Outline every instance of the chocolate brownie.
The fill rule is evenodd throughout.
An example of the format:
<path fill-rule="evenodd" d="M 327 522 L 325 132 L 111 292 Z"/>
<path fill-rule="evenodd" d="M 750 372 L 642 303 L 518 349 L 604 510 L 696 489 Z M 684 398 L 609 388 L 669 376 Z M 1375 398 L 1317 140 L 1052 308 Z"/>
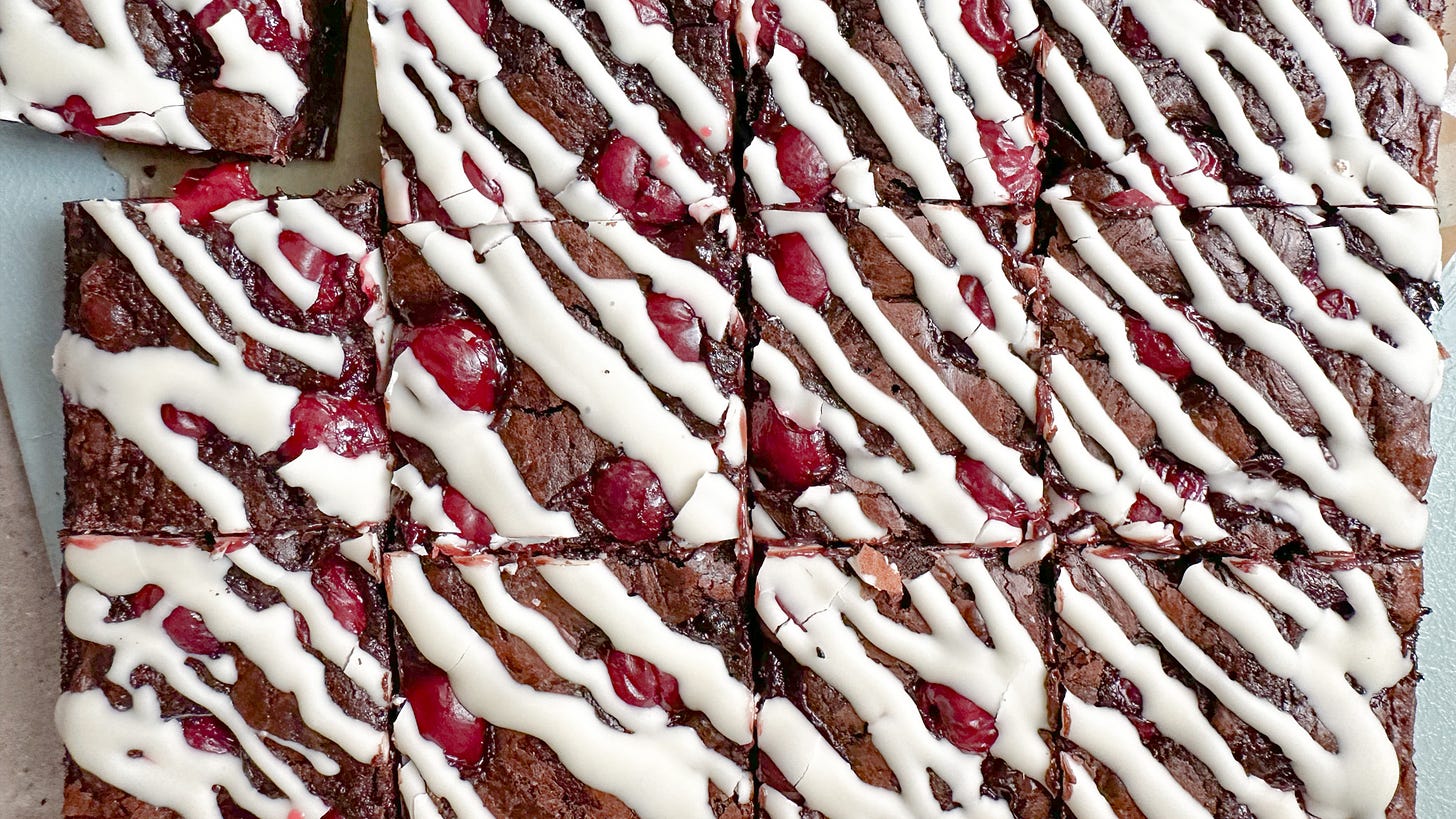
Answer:
<path fill-rule="evenodd" d="M 1138 189 L 1160 201 L 1201 206 L 1236 204 L 1330 204 L 1340 208 L 1372 205 L 1431 206 L 1446 56 L 1437 30 L 1445 0 L 1391 3 L 1294 1 L 1272 8 L 1256 0 L 1037 0 L 1035 6 L 1050 40 L 1040 57 L 1046 82 L 1046 119 L 1052 135 L 1049 153 L 1070 164 L 1105 165 L 1127 176 Z"/>
<path fill-rule="evenodd" d="M 177 0 L 3 0 L 0 4 L 0 120 L 24 121 L 51 133 L 77 134 L 155 145 L 169 145 L 195 152 L 244 154 L 279 161 L 326 158 L 333 150 L 340 105 L 347 23 L 345 0 L 208 0 L 184 3 Z"/>
<path fill-rule="evenodd" d="M 1056 585 L 1058 638 L 1057 663 L 1064 684 L 1061 741 L 1065 801 L 1078 816 L 1208 816 L 1224 819 L 1254 815 L 1415 817 L 1415 771 L 1411 762 L 1415 688 L 1415 633 L 1421 614 L 1421 563 L 1416 559 L 1328 562 L 1306 557 L 1271 564 L 1240 559 L 1141 559 L 1108 548 L 1063 554 Z"/>
<path fill-rule="evenodd" d="M 1030 211 L 929 206 L 918 212 L 834 205 L 827 211 L 764 211 L 756 215 L 749 242 L 754 336 L 749 461 L 754 470 L 755 532 L 762 538 L 870 543 L 893 542 L 996 545 L 1018 543 L 1044 519 L 1042 483 L 1037 474 L 1040 446 L 1035 434 L 1037 375 L 1020 356 L 1036 346 L 1024 289 L 1037 283 L 1037 266 L 1025 251 L 1031 235 Z"/>
<path fill-rule="evenodd" d="M 906 206 L 929 201 L 964 201 L 982 206 L 1034 203 L 1040 188 L 1044 131 L 1036 116 L 1038 83 L 1029 53 L 1037 39 L 1035 21 L 1024 13 L 1015 18 L 1004 0 L 962 3 L 903 0 L 744 0 L 737 36 L 748 68 L 747 91 L 751 140 L 743 154 L 749 206 L 821 209 L 828 200 L 857 206 Z"/>
<path fill-rule="evenodd" d="M 478 228 L 473 238 L 484 251 L 434 224 L 420 223 L 395 231 L 385 241 L 396 303 L 405 322 L 398 335 L 388 396 L 390 429 L 408 462 L 394 479 L 404 493 L 398 512 L 408 542 L 417 543 L 429 533 L 454 533 L 465 546 L 519 548 L 546 541 L 655 543 L 661 539 L 686 547 L 740 538 L 745 514 L 745 414 L 742 396 L 744 326 L 730 285 L 738 263 L 720 235 L 705 226 L 682 226 L 697 237 L 670 252 L 621 221 L 588 224 L 567 221 Z"/>
<path fill-rule="evenodd" d="M 1430 403 L 1439 387 L 1441 353 L 1426 325 L 1437 300 L 1434 284 L 1376 252 L 1366 234 L 1339 218 L 1325 219 L 1294 209 L 1256 208 L 1174 209 L 1127 190 L 1109 193 L 1091 182 L 1111 177 L 1083 172 L 1046 196 L 1060 223 L 1050 241 L 1039 313 L 1044 339 L 1041 365 L 1062 412 L 1049 429 L 1061 435 L 1081 435 L 1096 458 L 1051 463 L 1046 471 L 1054 490 L 1081 506 L 1059 528 L 1081 543 L 1116 530 L 1117 536 L 1176 551 L 1193 544 L 1224 553 L 1266 556 L 1286 545 L 1318 551 L 1420 548 L 1425 528 L 1424 496 L 1434 462 L 1429 437 Z"/>
<path fill-rule="evenodd" d="M 378 570 L 378 544 L 365 537 L 345 542 L 316 531 L 300 535 L 249 538 L 136 540 L 113 536 L 73 536 L 63 540 L 65 615 L 63 690 L 56 707 L 57 725 L 68 754 L 63 816 L 94 819 L 230 816 L 386 819 L 396 816 L 393 762 L 387 735 L 393 682 L 382 588 L 372 574 Z"/>
<path fill-rule="evenodd" d="M 1048 671 L 1052 646 L 1048 597 L 1036 564 L 1011 569 L 1003 552 L 980 553 L 916 548 L 884 552 L 865 546 L 860 549 L 770 548 L 756 579 L 756 605 L 763 641 L 757 672 L 762 700 L 758 729 L 760 800 L 767 816 L 788 817 L 992 815 L 1034 818 L 1055 816 L 1059 776 L 1050 745 L 1056 701 L 1054 676 Z"/>
<path fill-rule="evenodd" d="M 403 703 L 394 723 L 394 743 L 403 762 L 399 787 L 404 802 L 456 816 L 489 815 L 503 819 L 715 816 L 747 819 L 753 812 L 748 760 L 754 708 L 742 597 L 745 581 L 735 550 L 725 545 L 674 558 L 564 560 L 482 555 L 454 561 L 399 552 L 385 556 L 386 583 L 399 626 L 397 633 Z"/>
<path fill-rule="evenodd" d="M 384 121 L 385 184 L 389 221 L 400 225 L 422 219 L 460 228 L 548 218 L 547 198 L 555 196 L 570 215 L 583 221 L 628 220 L 649 234 L 684 221 L 715 222 L 726 213 L 734 184 L 733 121 L 736 106 L 728 23 L 735 13 L 736 0 L 408 0 L 370 3 L 370 21 Z"/>
<path fill-rule="evenodd" d="M 389 517 L 392 457 L 383 422 L 379 357 L 391 326 L 377 243 L 377 194 L 363 183 L 308 198 L 257 195 L 243 165 L 224 165 L 184 180 L 171 200 L 92 201 L 68 204 L 65 329 L 54 358 L 65 399 L 67 498 L 65 524 L 69 531 L 142 534 L 275 531 L 314 525 L 368 527 Z"/>

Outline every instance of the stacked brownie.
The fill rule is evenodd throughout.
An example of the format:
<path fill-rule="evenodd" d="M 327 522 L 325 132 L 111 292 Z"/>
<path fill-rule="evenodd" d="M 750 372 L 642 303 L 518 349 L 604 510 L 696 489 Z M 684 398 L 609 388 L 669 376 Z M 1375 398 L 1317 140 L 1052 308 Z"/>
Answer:
<path fill-rule="evenodd" d="M 310 198 L 258 195 L 242 165 L 227 165 L 183 179 L 173 199 L 77 202 L 67 206 L 66 327 L 54 359 L 65 400 L 67 500 L 63 543 L 65 608 L 64 690 L 56 714 L 69 759 L 63 812 L 68 816 L 395 816 L 394 767 L 388 737 L 393 671 L 380 569 L 380 538 L 389 517 L 393 453 L 383 422 L 380 355 L 391 330 L 378 242 L 378 195 L 363 183 Z"/>
<path fill-rule="evenodd" d="M 71 755 L 67 816 L 1059 817 L 1414 816 L 1414 657 L 1432 451 L 1428 425 L 1443 357 L 1427 326 L 1438 303 L 1433 171 L 1439 80 L 1438 2 L 1113 0 L 376 0 L 368 12 L 383 119 L 383 214 L 363 185 L 306 199 L 260 198 L 235 166 L 187 179 L 174 200 L 71 205 L 66 333 L 56 353 L 67 421 L 67 690 L 58 713 Z M 129 741 L 82 742 L 87 729 Z"/>

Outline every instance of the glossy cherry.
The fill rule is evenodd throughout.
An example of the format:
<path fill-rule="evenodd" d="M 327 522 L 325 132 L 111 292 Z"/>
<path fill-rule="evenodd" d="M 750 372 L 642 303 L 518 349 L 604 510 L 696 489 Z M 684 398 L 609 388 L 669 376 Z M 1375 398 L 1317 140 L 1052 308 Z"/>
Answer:
<path fill-rule="evenodd" d="M 1096 202 L 1090 203 L 1095 211 L 1103 216 L 1122 217 L 1144 216 L 1151 213 L 1157 204 L 1153 199 L 1139 190 L 1129 189 L 1115 192 Z"/>
<path fill-rule="evenodd" d="M 774 0 L 753 0 L 752 14 L 759 26 L 757 40 L 758 48 L 766 54 L 771 54 L 776 45 L 781 45 L 801 58 L 807 54 L 806 45 L 800 36 L 782 25 L 780 10 Z"/>
<path fill-rule="evenodd" d="M 462 165 L 465 175 L 475 189 L 487 198 L 498 205 L 503 204 L 504 200 L 504 193 L 498 182 L 494 179 L 487 177 L 469 154 L 465 152 L 462 156 Z"/>
<path fill-rule="evenodd" d="M 185 437 L 201 440 L 216 431 L 216 427 L 205 417 L 179 409 L 175 405 L 168 403 L 161 406 L 161 418 L 164 424 L 170 431 Z"/>
<path fill-rule="evenodd" d="M 100 118 L 95 117 L 94 112 L 89 103 L 80 95 L 72 95 L 67 98 L 61 107 L 54 109 L 71 128 L 77 132 L 91 136 L 101 136 L 100 128 L 120 124 L 131 117 L 133 113 L 123 113 Z"/>
<path fill-rule="evenodd" d="M 611 648 L 606 655 L 606 663 L 614 690 L 625 702 L 638 707 L 660 707 L 670 712 L 680 711 L 685 707 L 680 695 L 677 678 L 663 671 L 646 659 Z"/>
<path fill-rule="evenodd" d="M 658 334 L 680 360 L 687 362 L 697 362 L 702 360 L 703 324 L 691 305 L 686 301 L 664 294 L 649 291 L 646 295 L 647 314 L 656 327 Z"/>
<path fill-rule="evenodd" d="M 448 675 L 433 666 L 409 669 L 404 676 L 402 691 L 413 712 L 413 716 L 423 737 L 437 745 L 455 765 L 462 767 L 473 767 L 484 760 L 487 723 L 467 710 L 456 697 Z"/>
<path fill-rule="evenodd" d="M 165 593 L 163 588 L 155 584 L 147 584 L 131 596 L 130 601 L 131 612 L 133 617 L 141 617 L 157 605 L 163 598 Z"/>
<path fill-rule="evenodd" d="M 414 329 L 405 333 L 403 340 L 416 359 L 458 407 L 469 411 L 492 412 L 496 407 L 500 385 L 505 373 L 492 330 L 479 322 L 461 318 Z"/>
<path fill-rule="evenodd" d="M 323 393 L 313 392 L 303 394 L 291 412 L 290 419 L 292 430 L 290 436 L 277 451 L 286 460 L 291 461 L 310 449 L 321 447 L 347 458 L 356 458 L 370 452 L 383 452 L 387 446 L 388 436 L 380 408 L 375 403 L 356 398 L 343 398 Z"/>
<path fill-rule="evenodd" d="M 915 698 L 925 724 L 933 733 L 965 752 L 982 755 L 988 752 L 998 737 L 995 716 L 948 686 L 922 680 L 915 686 Z"/>
<path fill-rule="evenodd" d="M 210 168 L 189 170 L 176 185 L 171 202 L 180 212 L 182 222 L 189 224 L 203 224 L 211 221 L 213 212 L 234 201 L 259 199 L 259 195 L 251 180 L 247 164 L 240 162 L 220 163 Z"/>
<path fill-rule="evenodd" d="M 180 721 L 184 738 L 188 745 L 198 750 L 215 754 L 236 754 L 239 749 L 238 741 L 231 731 L 218 719 L 210 715 L 182 717 Z"/>
<path fill-rule="evenodd" d="M 367 626 L 368 619 L 365 599 L 357 578 L 359 569 L 335 552 L 325 557 L 314 569 L 311 579 L 312 585 L 323 597 L 334 617 L 346 630 L 355 635 L 361 635 Z"/>
<path fill-rule="evenodd" d="M 216 657 L 222 653 L 222 645 L 205 624 L 199 614 L 185 607 L 176 607 L 163 621 L 164 630 L 176 645 L 189 653 L 203 656 Z"/>
<path fill-rule="evenodd" d="M 618 132 L 610 141 L 598 160 L 593 180 L 602 194 L 615 203 L 635 221 L 649 225 L 662 226 L 682 220 L 687 214 L 686 205 L 671 187 L 651 174 L 651 158 L 634 140 Z"/>
<path fill-rule="evenodd" d="M 961 21 L 963 26 L 976 42 L 1003 64 L 1010 60 L 1016 53 L 1017 43 L 1011 24 L 1010 13 L 1006 0 L 961 0 Z"/>
<path fill-rule="evenodd" d="M 771 400 L 756 401 L 752 410 L 750 430 L 750 459 L 756 469 L 774 483 L 798 490 L 806 489 L 829 478 L 838 466 L 839 457 L 823 429 L 805 429 L 780 412 Z"/>
<path fill-rule="evenodd" d="M 991 306 L 989 297 L 984 286 L 977 277 L 969 275 L 962 275 L 959 281 L 959 289 L 963 299 L 983 325 L 992 330 L 996 329 L 997 323 L 995 313 Z"/>
<path fill-rule="evenodd" d="M 592 471 L 589 505 L 593 514 L 618 541 L 635 542 L 651 540 L 661 535 L 671 521 L 674 511 L 656 474 L 644 462 L 623 456 L 600 465 Z"/>
<path fill-rule="evenodd" d="M 449 0 L 450 4 L 470 29 L 478 35 L 484 37 L 490 26 L 490 13 L 489 0 Z"/>
<path fill-rule="evenodd" d="M 1202 502 L 1206 501 L 1209 487 L 1207 478 L 1203 474 L 1170 459 L 1153 454 L 1145 459 L 1147 464 L 1162 481 L 1172 487 L 1178 495 L 1186 500 Z"/>
<path fill-rule="evenodd" d="M 804 132 L 791 125 L 785 125 L 776 141 L 777 154 L 776 163 L 781 177 L 786 186 L 795 193 L 801 203 L 809 204 L 818 201 L 829 192 L 831 176 L 828 164 L 818 147 Z"/>
<path fill-rule="evenodd" d="M 1347 293 L 1340 289 L 1327 287 L 1316 271 L 1312 268 L 1302 273 L 1301 281 L 1316 295 L 1316 299 L 1322 311 L 1334 318 L 1353 319 L 1360 314 L 1359 304 Z"/>
<path fill-rule="evenodd" d="M 1001 123 L 983 120 L 978 122 L 980 140 L 995 173 L 1012 201 L 1030 201 L 1040 189 L 1041 177 L 1038 166 L 1039 156 L 1039 146 L 1035 144 L 1023 147 L 1018 146 Z"/>
<path fill-rule="evenodd" d="M 467 540 L 481 545 L 488 544 L 496 531 L 488 516 L 477 508 L 461 493 L 453 487 L 448 486 L 444 489 L 443 504 L 445 513 L 460 531 L 460 535 Z"/>
<path fill-rule="evenodd" d="M 1031 515 L 1026 503 L 1018 496 L 984 463 L 968 456 L 960 456 L 956 462 L 956 474 L 958 482 L 985 512 L 989 518 L 1018 527 L 1029 520 Z"/>
<path fill-rule="evenodd" d="M 1151 170 L 1155 182 L 1162 191 L 1170 204 L 1181 207 L 1187 205 L 1189 200 L 1176 186 L 1167 167 L 1156 159 L 1146 150 L 1141 150 L 1139 154 L 1141 161 Z"/>
<path fill-rule="evenodd" d="M 315 283 L 320 282 L 338 265 L 348 258 L 331 254 L 311 242 L 304 236 L 298 232 L 286 230 L 281 232 L 279 240 L 279 248 L 293 267 L 305 278 Z"/>
<path fill-rule="evenodd" d="M 1119 676 L 1112 683 L 1111 696 L 1116 706 L 1130 719 L 1143 741 L 1149 741 L 1157 735 L 1157 729 L 1153 724 L 1142 716 L 1144 704 L 1142 693 L 1138 687 L 1125 677 Z"/>
<path fill-rule="evenodd" d="M 1145 320 L 1138 316 L 1130 315 L 1127 318 L 1127 334 L 1134 347 L 1139 359 L 1166 379 L 1176 382 L 1185 379 L 1194 373 L 1191 363 L 1178 348 L 1170 336 L 1155 329 Z"/>
<path fill-rule="evenodd" d="M 821 308 L 826 302 L 830 292 L 825 269 L 821 261 L 802 234 L 795 232 L 774 237 L 770 250 L 770 257 L 778 276 L 786 291 L 796 299 L 816 309 Z"/>

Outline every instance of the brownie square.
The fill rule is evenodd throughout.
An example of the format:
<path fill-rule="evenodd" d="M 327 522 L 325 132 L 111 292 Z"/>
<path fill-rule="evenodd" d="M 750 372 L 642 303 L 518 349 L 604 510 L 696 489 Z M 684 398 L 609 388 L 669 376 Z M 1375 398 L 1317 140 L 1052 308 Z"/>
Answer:
<path fill-rule="evenodd" d="M 404 700 L 394 723 L 394 742 L 402 759 L 401 794 L 406 803 L 460 815 L 484 812 L 506 819 L 542 816 L 563 817 L 709 816 L 745 819 L 754 813 L 748 764 L 754 708 L 742 597 L 746 580 L 734 548 L 724 545 L 678 557 L 631 558 L 609 555 L 577 560 L 488 555 L 452 560 L 398 552 L 385 556 L 386 583 L 398 624 L 398 655 Z"/>
<path fill-rule="evenodd" d="M 279 162 L 327 158 L 333 151 L 340 107 L 347 24 L 345 0 L 225 0 L 191 5 L 150 0 L 130 3 L 113 0 L 99 4 L 77 0 L 5 0 L 0 6 L 0 120 L 26 122 L 51 133 L 84 135 L 152 145 L 169 145 L 195 152 L 243 154 Z"/>
<path fill-rule="evenodd" d="M 1291 208 L 1225 208 L 1181 210 L 1143 200 L 1131 206 L 1125 190 L 1097 196 L 1075 184 L 1050 190 L 1047 198 L 1060 223 L 1049 243 L 1039 314 L 1044 339 L 1041 365 L 1060 412 L 1049 428 L 1058 436 L 1082 436 L 1088 452 L 1077 462 L 1055 455 L 1046 470 L 1054 492 L 1073 501 L 1058 528 L 1072 541 L 1086 543 L 1108 534 L 1159 549 L 1207 548 L 1219 553 L 1269 556 L 1282 549 L 1322 551 L 1420 548 L 1425 530 L 1424 496 L 1434 462 L 1429 439 L 1430 404 L 1439 385 L 1441 353 L 1426 325 L 1438 298 L 1432 281 L 1377 251 L 1357 225 Z"/>
<path fill-rule="evenodd" d="M 1037 562 L 1013 569 L 1005 553 L 912 548 L 897 550 L 799 547 L 769 549 L 757 574 L 755 597 L 762 638 L 757 671 L 762 702 L 758 724 L 758 775 L 762 809 L 772 817 L 996 815 L 1027 817 L 1055 817 L 1059 775 L 1051 749 L 1057 684 L 1049 669 L 1052 645 L 1049 602 Z"/>
<path fill-rule="evenodd" d="M 57 725 L 68 754 L 63 816 L 80 818 L 231 816 L 385 819 L 396 816 L 393 761 L 388 738 L 392 678 L 384 596 L 377 580 L 379 544 L 367 536 L 344 541 L 318 531 L 302 534 L 216 540 L 72 536 L 63 541 L 65 626 L 62 693 L 56 708 Z"/>
<path fill-rule="evenodd" d="M 1226 558 L 1144 560 L 1113 548 L 1063 554 L 1056 586 L 1059 637 L 1057 663 L 1064 685 L 1061 744 L 1066 803 L 1080 815 L 1207 815 L 1220 818 L 1255 814 L 1415 817 L 1415 773 L 1411 756 L 1416 678 L 1414 659 L 1423 572 L 1418 559 L 1329 561 L 1307 558 L 1272 563 Z"/>
<path fill-rule="evenodd" d="M 396 341 L 388 396 L 390 429 L 408 462 L 394 477 L 404 496 L 398 511 L 408 543 L 417 543 L 430 533 L 453 534 L 462 547 L 526 548 L 543 542 L 666 542 L 685 547 L 739 539 L 743 530 L 746 462 L 742 351 L 746 332 L 731 285 L 737 258 L 714 230 L 694 225 L 682 228 L 696 235 L 673 250 L 636 232 L 626 221 L 587 224 L 565 221 L 477 229 L 473 244 L 430 223 L 399 229 L 385 241 L 396 301 L 406 321 Z"/>
<path fill-rule="evenodd" d="M 424 220 L 461 228 L 547 218 L 557 208 L 582 221 L 628 220 L 647 233 L 684 222 L 713 223 L 726 214 L 735 180 L 731 152 L 736 102 L 728 24 L 737 9 L 734 0 L 680 0 L 602 3 L 562 0 L 526 4 L 489 0 L 454 4 L 441 0 L 370 3 L 370 22 L 383 115 L 387 214 L 394 225 Z"/>
<path fill-rule="evenodd" d="M 1041 186 L 1042 148 L 1047 136 L 1037 117 L 1037 81 L 1031 55 L 1020 42 L 1034 43 L 1035 21 L 1024 15 L 1016 21 L 1004 2 L 961 4 L 899 0 L 755 0 L 739 17 L 738 34 L 748 72 L 746 84 L 751 140 L 743 153 L 748 207 L 822 209 L 827 201 L 847 202 L 852 206 L 908 206 L 931 201 L 966 202 L 981 206 L 1033 204 Z"/>
<path fill-rule="evenodd" d="M 81 201 L 66 206 L 67 256 L 65 331 L 55 353 L 55 370 L 65 396 L 67 501 L 64 525 L 71 531 L 142 534 L 275 531 L 315 525 L 367 528 L 389 516 L 392 457 L 382 419 L 380 354 L 391 324 L 377 245 L 377 197 L 374 188 L 360 184 L 308 198 L 258 196 L 241 165 L 225 165 L 183 182 L 173 200 Z"/>
<path fill-rule="evenodd" d="M 1148 2 L 1113 0 L 1038 0 L 1035 7 L 1047 37 L 1041 55 L 1051 155 L 1071 164 L 1109 166 L 1157 201 L 1204 206 L 1263 204 L 1431 206 L 1446 59 L 1437 27 L 1445 4 L 1434 0 L 1398 4 L 1294 2 L 1273 11 L 1257 0 Z"/>
<path fill-rule="evenodd" d="M 1035 331 L 1028 319 L 1028 289 L 1038 281 L 1037 264 L 1027 251 L 1032 227 L 1030 211 L 931 206 L 918 210 L 835 206 L 827 211 L 764 211 L 756 215 L 749 241 L 753 323 L 750 465 L 754 468 L 755 533 L 763 538 L 827 542 L 1010 545 L 1019 543 L 1045 516 L 1034 422 L 1038 401 L 1037 374 L 1021 357 L 1035 346 Z"/>

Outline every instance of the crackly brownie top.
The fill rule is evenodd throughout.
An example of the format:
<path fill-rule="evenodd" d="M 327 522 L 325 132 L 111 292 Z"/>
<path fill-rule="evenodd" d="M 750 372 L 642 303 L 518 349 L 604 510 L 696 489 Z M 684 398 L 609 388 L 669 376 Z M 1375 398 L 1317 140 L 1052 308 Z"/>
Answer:
<path fill-rule="evenodd" d="M 69 404 L 100 413 L 119 437 L 132 443 L 197 502 L 223 533 L 250 530 L 243 492 L 200 458 L 196 441 L 219 434 L 247 446 L 256 456 L 278 453 L 276 466 L 286 481 L 310 493 L 325 510 L 355 526 L 385 519 L 388 513 L 389 450 L 378 401 L 379 355 L 390 325 L 375 231 L 375 191 L 363 185 L 312 198 L 260 197 L 248 182 L 245 165 L 226 165 L 179 185 L 179 195 L 170 200 L 92 201 L 68 205 L 67 327 L 55 351 L 55 370 Z"/>

